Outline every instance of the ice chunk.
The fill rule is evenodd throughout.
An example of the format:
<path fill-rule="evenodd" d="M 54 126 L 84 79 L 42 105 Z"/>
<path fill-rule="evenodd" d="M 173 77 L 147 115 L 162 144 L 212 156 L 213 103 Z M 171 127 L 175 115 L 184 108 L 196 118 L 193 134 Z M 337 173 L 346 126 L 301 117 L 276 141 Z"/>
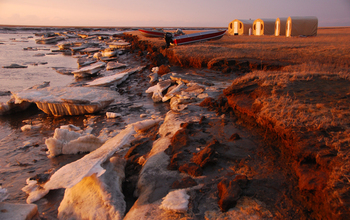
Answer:
<path fill-rule="evenodd" d="M 144 67 L 145 66 L 141 66 L 126 70 L 125 71 L 119 72 L 115 74 L 110 76 L 102 77 L 87 83 L 88 86 L 104 86 L 113 83 L 116 85 L 118 85 L 125 81 L 128 77 L 130 75 L 136 72 L 141 71 Z"/>
<path fill-rule="evenodd" d="M 41 127 L 41 125 L 25 125 L 21 127 L 21 129 L 24 133 L 24 131 L 28 131 L 33 129 L 37 129 Z"/>
<path fill-rule="evenodd" d="M 124 196 L 122 192 L 122 182 L 125 177 L 124 169 L 125 167 L 125 161 L 123 158 L 113 157 L 103 165 L 106 167 L 106 172 L 98 178 L 95 174 L 84 178 L 77 184 L 71 188 L 66 189 L 63 199 L 58 209 L 58 219 L 64 219 L 122 219 L 123 216 L 126 209 L 126 203 L 124 200 Z"/>
<path fill-rule="evenodd" d="M 146 90 L 146 93 L 153 93 L 152 98 L 154 102 L 161 102 L 163 97 L 163 91 L 164 91 L 171 86 L 171 80 L 166 80 L 164 81 L 158 82 L 156 85 L 151 87 Z"/>
<path fill-rule="evenodd" d="M 81 128 L 73 125 L 71 124 L 67 125 L 63 125 L 59 127 L 62 129 L 65 129 L 71 131 L 81 131 Z"/>
<path fill-rule="evenodd" d="M 100 147 L 104 142 L 98 138 L 91 134 L 83 135 L 75 131 L 70 131 L 66 129 L 62 129 L 56 128 L 55 132 L 53 137 L 45 140 L 45 144 L 47 145 L 48 151 L 48 157 L 54 157 L 61 154 L 75 154 L 85 152 L 90 152 Z"/>
<path fill-rule="evenodd" d="M 20 103 L 24 101 L 31 102 L 35 102 L 38 108 L 45 112 L 45 113 L 57 116 L 68 115 L 72 115 L 89 114 L 100 111 L 102 109 L 112 103 L 117 96 L 117 93 L 108 89 L 102 89 L 83 87 L 47 87 L 49 88 L 37 89 L 25 90 L 17 93 L 13 93 L 16 103 Z"/>
<path fill-rule="evenodd" d="M 158 73 L 152 73 L 148 76 L 150 77 L 150 81 L 148 82 L 152 83 L 156 82 L 158 79 Z"/>
<path fill-rule="evenodd" d="M 129 125 L 117 135 L 107 141 L 99 148 L 80 159 L 64 166 L 61 168 L 51 176 L 50 180 L 40 187 L 35 187 L 31 185 L 26 186 L 22 190 L 28 193 L 27 203 L 31 203 L 41 198 L 49 192 L 49 190 L 57 189 L 62 188 L 70 188 L 77 184 L 84 178 L 91 175 L 96 174 L 96 178 L 100 176 L 106 171 L 101 165 L 117 151 L 122 149 L 124 147 L 129 145 L 132 140 L 134 140 L 134 135 L 139 131 L 150 128 L 159 122 L 160 120 L 147 119 L 143 121 L 137 122 Z"/>
<path fill-rule="evenodd" d="M 158 73 L 159 69 L 159 67 L 154 67 L 150 70 L 154 73 Z"/>
<path fill-rule="evenodd" d="M 8 190 L 4 188 L 3 189 L 1 185 L 0 188 L 0 202 L 4 201 L 9 195 L 7 191 Z"/>
<path fill-rule="evenodd" d="M 163 102 L 165 102 L 172 98 L 174 96 L 175 96 L 176 93 L 180 93 L 181 90 L 185 88 L 186 88 L 186 84 L 185 84 L 180 81 L 180 82 L 176 87 L 171 90 L 170 91 L 170 87 L 167 93 L 162 99 Z"/>
<path fill-rule="evenodd" d="M 110 112 L 106 112 L 106 117 L 108 118 L 112 118 L 121 117 L 121 114 L 120 113 Z"/>
<path fill-rule="evenodd" d="M 106 70 L 111 70 L 121 68 L 128 66 L 125 64 L 113 61 L 109 62 L 107 64 Z"/>
<path fill-rule="evenodd" d="M 106 49 L 105 50 L 101 52 L 103 57 L 111 57 L 116 56 L 118 52 L 117 50 L 113 50 L 113 49 L 108 48 Z"/>
<path fill-rule="evenodd" d="M 36 180 L 31 180 L 29 177 L 26 181 L 26 183 L 27 185 L 22 188 L 22 191 L 28 194 L 29 194 L 29 196 L 26 201 L 27 201 L 28 205 L 29 204 L 40 199 L 46 195 L 49 191 L 48 189 L 45 189 L 40 186 Z"/>
<path fill-rule="evenodd" d="M 186 194 L 186 189 L 180 189 L 168 193 L 167 196 L 164 197 L 162 202 L 160 206 L 161 209 L 168 210 L 178 212 L 186 212 L 188 209 L 189 200 L 190 196 Z"/>
<path fill-rule="evenodd" d="M 75 78 L 87 77 L 88 76 L 95 75 L 101 70 L 105 68 L 106 64 L 103 62 L 98 62 L 93 64 L 82 68 L 72 72 L 73 73 Z"/>
<path fill-rule="evenodd" d="M 19 103 L 15 103 L 15 99 L 11 98 L 10 100 L 5 103 L 0 103 L 0 115 L 5 115 L 14 113 L 26 110 L 30 105 L 32 103 L 24 101 Z"/>
<path fill-rule="evenodd" d="M 120 42 L 112 42 L 108 44 L 110 48 L 124 48 L 130 46 L 130 43 L 128 42 L 122 41 L 118 41 Z"/>

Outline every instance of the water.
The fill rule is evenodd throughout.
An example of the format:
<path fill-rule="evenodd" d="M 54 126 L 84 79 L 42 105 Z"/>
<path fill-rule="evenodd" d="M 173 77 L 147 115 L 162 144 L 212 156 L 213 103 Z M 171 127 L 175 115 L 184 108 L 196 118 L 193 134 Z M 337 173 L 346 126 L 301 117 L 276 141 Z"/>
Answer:
<path fill-rule="evenodd" d="M 77 64 L 76 60 L 70 56 L 65 56 L 59 53 L 50 55 L 51 49 L 57 49 L 57 46 L 36 44 L 35 41 L 36 38 L 33 33 L 29 32 L 0 34 L 0 60 L 0 66 L 7 66 L 14 63 L 28 66 L 28 68 L 0 68 L 0 91 L 19 91 L 34 85 L 42 83 L 44 81 L 50 81 L 51 86 L 63 86 L 69 84 L 73 80 L 72 76 L 58 74 L 52 67 L 68 67 L 77 68 Z M 0 102 L 6 102 L 8 97 L 0 97 Z M 34 48 L 31 50 L 23 50 L 29 47 Z M 38 54 L 45 54 L 45 56 L 34 56 Z M 37 63 L 48 63 L 46 64 L 32 65 Z"/>

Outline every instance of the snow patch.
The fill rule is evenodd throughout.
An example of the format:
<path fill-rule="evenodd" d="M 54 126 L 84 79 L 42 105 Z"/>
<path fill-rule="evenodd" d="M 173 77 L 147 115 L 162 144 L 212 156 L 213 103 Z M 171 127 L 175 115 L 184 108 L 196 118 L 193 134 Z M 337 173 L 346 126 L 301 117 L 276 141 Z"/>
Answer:
<path fill-rule="evenodd" d="M 181 190 L 177 190 L 169 192 L 163 199 L 163 200 L 160 206 L 161 209 L 177 212 L 187 212 L 188 208 L 189 200 L 190 196 L 188 195 L 187 194 L 185 189 L 179 189 Z"/>

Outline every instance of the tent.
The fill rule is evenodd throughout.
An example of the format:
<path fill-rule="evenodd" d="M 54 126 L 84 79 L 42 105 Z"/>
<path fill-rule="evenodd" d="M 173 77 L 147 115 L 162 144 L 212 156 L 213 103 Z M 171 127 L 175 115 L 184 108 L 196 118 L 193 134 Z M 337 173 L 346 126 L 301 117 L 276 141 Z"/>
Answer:
<path fill-rule="evenodd" d="M 275 19 L 256 19 L 253 24 L 253 34 L 258 36 L 263 35 L 274 35 L 275 25 Z"/>
<path fill-rule="evenodd" d="M 253 22 L 255 21 L 249 20 L 240 20 L 236 19 L 231 22 L 230 23 L 228 29 L 228 33 L 231 35 L 238 35 L 249 34 L 249 29 L 252 28 Z"/>
<path fill-rule="evenodd" d="M 277 18 L 275 22 L 275 36 L 285 36 L 286 30 L 287 17 L 280 17 L 282 18 Z"/>
<path fill-rule="evenodd" d="M 316 36 L 317 34 L 318 25 L 318 21 L 317 17 L 313 16 L 298 17 L 294 16 L 292 17 L 288 17 L 286 25 L 286 35 L 287 37 L 304 35 L 305 36 Z"/>

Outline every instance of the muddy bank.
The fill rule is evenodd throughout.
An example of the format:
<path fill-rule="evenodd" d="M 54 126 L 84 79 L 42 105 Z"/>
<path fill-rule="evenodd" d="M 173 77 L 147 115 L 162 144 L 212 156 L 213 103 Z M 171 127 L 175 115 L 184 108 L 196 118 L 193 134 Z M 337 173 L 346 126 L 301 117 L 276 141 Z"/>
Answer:
<path fill-rule="evenodd" d="M 281 159 L 287 163 L 285 167 L 290 166 L 290 170 L 297 178 L 301 201 L 311 210 L 310 217 L 317 219 L 346 219 L 350 212 L 349 207 L 349 185 L 348 176 L 349 172 L 348 157 L 348 121 L 347 117 L 342 118 L 339 114 L 327 115 L 326 111 L 339 112 L 348 116 L 348 90 L 350 83 L 347 79 L 337 76 L 331 76 L 330 80 L 326 75 L 312 75 L 308 80 L 302 77 L 296 77 L 285 87 L 277 90 L 276 85 L 265 86 L 272 80 L 257 76 L 235 83 L 223 91 L 228 100 L 229 105 L 253 126 L 258 126 L 265 135 L 277 143 L 281 153 Z M 279 106 L 272 106 L 272 102 L 280 102 Z M 295 103 L 283 100 L 286 96 Z M 275 75 L 269 77 L 280 77 Z M 281 117 L 275 115 L 280 113 Z M 287 110 L 288 106 L 293 107 Z M 272 101 L 267 99 L 277 99 Z M 312 118 L 312 120 L 305 119 Z"/>
<path fill-rule="evenodd" d="M 194 52 L 192 51 L 187 51 L 182 46 L 180 50 L 174 47 L 166 48 L 165 42 L 163 39 L 159 38 L 149 40 L 149 38 L 146 39 L 139 34 L 135 34 L 135 32 L 130 32 L 133 34 L 125 34 L 124 39 L 132 43 L 131 52 L 137 51 L 140 56 L 147 54 L 146 57 L 152 61 L 153 65 L 157 66 L 169 64 L 174 66 L 178 66 L 186 68 L 206 68 L 228 74 L 236 74 L 238 75 L 256 70 L 279 70 L 288 65 L 292 65 L 292 62 L 272 60 L 263 60 L 251 58 L 243 58 L 217 57 L 216 55 L 210 56 L 210 55 L 203 57 L 196 57 L 201 51 Z M 208 51 L 203 51 L 203 53 L 208 53 Z"/>
<path fill-rule="evenodd" d="M 275 169 L 279 169 L 279 175 L 283 174 L 289 183 L 286 191 L 282 190 L 282 197 L 276 196 L 285 205 L 275 204 L 281 212 L 274 212 L 274 217 L 288 218 L 337 219 L 346 219 L 349 214 L 349 174 L 348 155 L 349 113 L 348 109 L 349 97 L 349 80 L 346 74 L 342 74 L 342 68 L 329 68 L 330 65 L 313 64 L 315 71 L 310 67 L 300 68 L 301 62 L 292 62 L 286 58 L 282 63 L 267 55 L 266 60 L 248 58 L 240 59 L 206 56 L 205 60 L 196 57 L 201 51 L 192 51 L 195 47 L 166 49 L 162 39 L 146 41 L 143 37 L 140 42 L 137 36 L 128 36 L 134 40 L 135 50 L 140 50 L 138 55 L 143 55 L 143 51 L 148 51 L 147 56 L 152 59 L 158 64 L 200 68 L 205 67 L 225 73 L 238 73 L 235 75 L 249 74 L 236 81 L 223 92 L 228 104 L 233 110 L 237 117 L 237 121 L 250 130 L 258 133 L 265 138 L 261 141 L 266 144 L 268 149 L 259 155 L 263 155 L 267 162 L 274 164 L 271 168 L 263 167 L 269 175 L 273 175 Z M 186 153 L 175 153 L 176 144 L 166 151 L 172 159 L 168 168 L 199 177 L 203 172 L 200 162 L 196 162 L 203 154 L 208 155 L 208 161 L 213 160 L 226 152 L 219 153 L 214 150 L 216 145 L 227 144 L 229 140 L 218 143 L 214 140 L 206 140 L 205 152 L 199 154 L 187 149 Z M 191 132 L 179 131 L 174 137 L 179 136 L 178 140 L 181 146 L 187 146 L 191 139 L 183 135 Z M 230 189 L 240 195 L 246 193 L 246 186 L 241 187 L 234 177 L 231 184 L 238 186 Z M 221 184 L 227 184 L 226 180 L 218 184 L 219 194 L 226 190 Z M 261 166 L 258 161 L 249 161 L 251 166 Z M 211 48 L 210 44 L 202 43 L 200 47 Z M 191 179 L 186 179 L 184 184 L 194 184 Z M 306 63 L 315 61 L 311 58 L 303 60 Z M 228 48 L 221 48 L 224 55 Z M 292 65 L 298 65 L 294 73 Z M 332 63 L 338 63 L 336 56 Z M 291 212 L 298 216 L 287 215 Z M 269 176 L 266 180 L 276 178 Z M 339 67 L 345 67 L 343 62 Z M 186 164 L 182 161 L 192 161 Z M 350 70 L 345 68 L 345 73 Z M 229 172 L 223 176 L 229 176 Z M 273 195 L 279 195 L 276 191 Z"/>

